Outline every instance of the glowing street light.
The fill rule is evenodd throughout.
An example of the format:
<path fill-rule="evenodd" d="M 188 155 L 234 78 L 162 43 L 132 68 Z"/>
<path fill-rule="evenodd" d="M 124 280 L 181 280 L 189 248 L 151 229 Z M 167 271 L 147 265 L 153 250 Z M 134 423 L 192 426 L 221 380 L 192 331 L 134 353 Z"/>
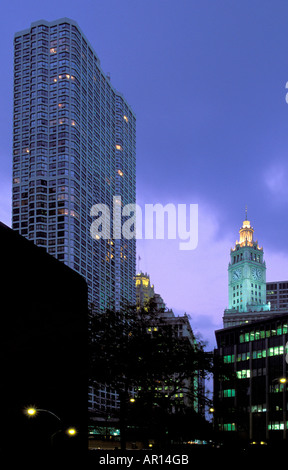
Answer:
<path fill-rule="evenodd" d="M 61 419 L 54 413 L 49 410 L 32 407 L 30 407 L 25 409 L 25 413 L 30 417 L 36 416 L 38 412 L 42 412 L 47 413 L 53 416 L 59 421 L 61 422 Z"/>
<path fill-rule="evenodd" d="M 279 383 L 283 384 L 287 383 L 287 379 L 288 380 L 286 377 L 276 377 L 278 378 L 274 378 L 272 381 L 272 383 Z"/>
<path fill-rule="evenodd" d="M 26 409 L 26 414 L 29 416 L 35 416 L 37 412 L 38 411 L 34 408 L 30 408 Z"/>
<path fill-rule="evenodd" d="M 68 428 L 66 431 L 66 433 L 70 436 L 75 436 L 77 434 L 77 430 L 74 428 Z"/>
<path fill-rule="evenodd" d="M 32 407 L 31 407 L 24 409 L 25 414 L 29 417 L 35 417 L 38 413 L 39 412 L 43 412 L 51 415 L 57 419 L 60 423 L 62 423 L 61 419 L 54 413 L 52 411 L 44 409 Z M 73 427 L 71 427 L 65 430 L 65 431 L 68 436 L 72 437 L 76 435 L 77 434 L 77 430 Z M 60 430 L 55 433 L 54 433 L 52 437 L 56 434 L 63 431 L 61 428 Z"/>

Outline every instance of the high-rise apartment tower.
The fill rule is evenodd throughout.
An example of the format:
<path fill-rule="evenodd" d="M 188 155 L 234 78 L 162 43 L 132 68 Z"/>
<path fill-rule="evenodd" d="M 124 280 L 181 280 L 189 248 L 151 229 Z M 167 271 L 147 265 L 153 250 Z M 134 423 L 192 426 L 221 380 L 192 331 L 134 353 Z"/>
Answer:
<path fill-rule="evenodd" d="M 135 239 L 119 239 L 107 238 L 93 239 L 90 230 L 93 219 L 90 214 L 92 206 L 103 203 L 110 210 L 112 221 L 113 201 L 117 196 L 120 206 L 136 202 L 135 178 L 136 154 L 136 120 L 135 115 L 123 96 L 114 89 L 109 78 L 101 69 L 99 58 L 75 21 L 65 18 L 53 22 L 39 21 L 32 23 L 29 29 L 16 33 L 14 40 L 14 105 L 13 128 L 13 201 L 12 228 L 82 275 L 87 280 L 89 291 L 89 300 L 98 310 L 110 306 L 120 309 L 126 302 L 135 302 L 135 284 L 136 244 Z"/>

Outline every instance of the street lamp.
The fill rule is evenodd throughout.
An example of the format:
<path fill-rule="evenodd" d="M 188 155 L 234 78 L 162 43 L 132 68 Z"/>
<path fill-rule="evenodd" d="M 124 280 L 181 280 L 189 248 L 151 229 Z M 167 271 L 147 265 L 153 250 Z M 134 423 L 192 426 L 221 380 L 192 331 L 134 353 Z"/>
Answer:
<path fill-rule="evenodd" d="M 36 416 L 38 412 L 42 412 L 47 413 L 53 416 L 59 421 L 61 422 L 61 419 L 54 413 L 49 410 L 37 408 L 31 407 L 30 407 L 25 410 L 26 414 L 30 417 Z"/>
<path fill-rule="evenodd" d="M 25 414 L 29 417 L 35 417 L 38 413 L 39 412 L 43 412 L 53 416 L 55 418 L 62 424 L 62 421 L 56 414 L 49 410 L 40 408 L 31 407 L 24 409 Z M 65 432 L 69 437 L 73 437 L 77 434 L 77 430 L 73 427 L 70 427 L 65 430 Z M 62 428 L 56 432 L 51 436 L 51 440 L 53 441 L 54 436 L 58 433 L 62 432 L 63 430 Z"/>
<path fill-rule="evenodd" d="M 274 420 L 279 422 L 283 421 L 283 439 L 286 439 L 286 431 L 287 427 L 286 422 L 286 417 L 287 401 L 285 389 L 287 388 L 287 384 L 288 378 L 283 376 L 281 377 L 277 377 L 272 380 L 272 384 L 271 391 L 272 393 L 270 401 L 270 405 L 268 411 L 269 420 L 271 423 L 271 429 L 273 429 L 273 413 L 282 412 L 282 417 L 274 418 Z M 273 391 L 277 392 L 277 391 L 282 393 L 282 404 L 280 399 L 273 398 Z M 281 384 L 276 390 L 275 383 Z M 275 405 L 275 400 L 277 402 Z"/>
<path fill-rule="evenodd" d="M 272 379 L 272 383 L 277 382 L 282 383 L 286 383 L 288 379 L 285 377 L 279 377 Z"/>
<path fill-rule="evenodd" d="M 29 408 L 25 410 L 25 411 L 28 416 L 32 416 L 31 417 L 35 415 L 37 411 L 36 410 L 35 408 Z"/>

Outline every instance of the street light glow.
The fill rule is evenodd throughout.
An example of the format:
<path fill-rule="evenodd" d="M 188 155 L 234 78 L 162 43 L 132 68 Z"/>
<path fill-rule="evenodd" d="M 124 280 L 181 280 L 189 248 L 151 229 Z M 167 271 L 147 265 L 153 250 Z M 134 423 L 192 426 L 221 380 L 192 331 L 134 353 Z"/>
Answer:
<path fill-rule="evenodd" d="M 75 436 L 77 433 L 76 429 L 74 428 L 70 428 L 66 431 L 69 436 Z"/>
<path fill-rule="evenodd" d="M 36 409 L 31 407 L 31 408 L 26 409 L 26 414 L 27 412 L 28 416 L 35 416 L 37 412 L 37 411 Z"/>

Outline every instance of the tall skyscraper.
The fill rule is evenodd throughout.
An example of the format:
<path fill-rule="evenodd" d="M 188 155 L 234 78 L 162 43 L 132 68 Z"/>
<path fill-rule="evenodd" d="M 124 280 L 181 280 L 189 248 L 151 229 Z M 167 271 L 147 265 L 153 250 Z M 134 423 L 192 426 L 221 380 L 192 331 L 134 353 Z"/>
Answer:
<path fill-rule="evenodd" d="M 136 202 L 136 119 L 133 111 L 123 96 L 114 89 L 109 78 L 101 69 L 98 56 L 75 21 L 64 18 L 51 23 L 43 20 L 32 23 L 29 29 L 16 33 L 14 40 L 14 103 L 13 136 L 13 201 L 12 228 L 82 275 L 88 283 L 89 301 L 98 309 L 104 309 L 109 306 L 119 309 L 127 302 L 135 302 L 135 288 L 136 242 L 125 238 L 93 239 L 90 230 L 93 219 L 90 214 L 93 204 L 103 204 L 109 208 L 112 220 L 114 197 L 123 205 Z"/>

